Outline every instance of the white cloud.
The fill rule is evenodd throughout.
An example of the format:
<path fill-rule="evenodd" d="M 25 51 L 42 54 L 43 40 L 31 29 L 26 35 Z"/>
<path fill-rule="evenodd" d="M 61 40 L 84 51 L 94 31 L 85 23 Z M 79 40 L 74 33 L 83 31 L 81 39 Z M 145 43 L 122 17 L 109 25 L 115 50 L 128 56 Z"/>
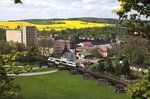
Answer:
<path fill-rule="evenodd" d="M 1 3 L 0 10 L 0 20 L 8 20 L 17 19 L 21 19 L 40 18 L 60 18 L 79 17 L 102 17 L 116 18 L 116 15 L 111 13 L 112 10 L 119 7 L 119 2 L 118 4 L 116 0 L 21 0 L 23 1 L 23 5 L 21 4 L 13 4 L 13 1 L 11 0 L 0 0 L 0 5 Z"/>

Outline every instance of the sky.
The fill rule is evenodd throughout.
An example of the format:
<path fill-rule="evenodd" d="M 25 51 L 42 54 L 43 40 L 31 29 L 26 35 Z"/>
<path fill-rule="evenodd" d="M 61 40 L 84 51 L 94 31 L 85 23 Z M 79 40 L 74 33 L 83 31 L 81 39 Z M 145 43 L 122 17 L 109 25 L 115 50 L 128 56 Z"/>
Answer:
<path fill-rule="evenodd" d="M 13 0 L 0 0 L 0 21 L 14 20 L 25 19 L 42 19 L 61 18 L 66 18 L 85 17 L 89 17 L 108 18 L 119 18 L 113 12 L 112 14 L 112 10 L 119 8 L 119 2 L 118 4 L 117 0 L 22 0 L 23 4 L 15 4 L 14 5 Z"/>

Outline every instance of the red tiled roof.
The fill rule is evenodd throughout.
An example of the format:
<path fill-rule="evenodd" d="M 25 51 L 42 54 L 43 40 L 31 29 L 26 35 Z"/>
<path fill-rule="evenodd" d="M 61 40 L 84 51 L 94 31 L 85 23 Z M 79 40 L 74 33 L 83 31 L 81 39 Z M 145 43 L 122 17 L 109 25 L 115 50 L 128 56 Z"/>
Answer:
<path fill-rule="evenodd" d="M 90 42 L 83 42 L 81 43 L 85 46 L 92 46 L 94 45 Z"/>

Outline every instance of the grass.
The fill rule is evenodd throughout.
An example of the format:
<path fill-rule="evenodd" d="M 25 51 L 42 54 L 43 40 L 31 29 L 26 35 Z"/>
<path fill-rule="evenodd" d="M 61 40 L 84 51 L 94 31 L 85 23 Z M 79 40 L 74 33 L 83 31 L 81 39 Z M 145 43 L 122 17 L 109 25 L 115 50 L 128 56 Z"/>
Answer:
<path fill-rule="evenodd" d="M 105 85 L 98 86 L 96 85 L 96 81 L 94 80 L 83 80 L 81 75 L 71 75 L 66 71 L 58 71 L 60 72 L 49 74 L 41 75 L 37 76 L 25 77 L 21 77 L 15 78 L 15 80 L 21 87 L 21 96 L 25 99 L 131 99 L 125 94 L 117 94 L 113 93 L 113 87 L 111 86 L 103 86 Z"/>

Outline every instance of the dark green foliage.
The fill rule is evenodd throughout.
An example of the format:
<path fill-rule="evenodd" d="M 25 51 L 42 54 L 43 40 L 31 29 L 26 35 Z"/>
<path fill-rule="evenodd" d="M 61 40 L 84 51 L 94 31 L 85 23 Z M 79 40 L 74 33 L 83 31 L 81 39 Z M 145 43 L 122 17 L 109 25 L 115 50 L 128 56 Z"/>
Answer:
<path fill-rule="evenodd" d="M 15 50 L 20 52 L 26 50 L 25 46 L 23 44 L 16 42 L 17 43 L 13 42 L 0 41 L 0 53 L 3 54 L 7 54 L 12 53 L 12 50 Z"/>
<path fill-rule="evenodd" d="M 92 28 L 76 29 L 68 29 L 60 31 L 50 30 L 52 31 L 39 31 L 38 36 L 43 36 L 53 34 L 53 35 L 58 34 L 58 36 L 54 38 L 59 39 L 67 39 L 69 38 L 73 40 L 79 37 L 80 36 L 86 36 L 100 38 L 100 39 L 104 39 L 106 35 L 109 37 L 109 41 L 110 39 L 114 39 L 116 35 L 124 35 L 124 34 L 126 30 L 126 29 L 121 27 L 117 27 L 113 26 L 115 27 L 102 27 L 100 28 L 96 27 Z"/>
<path fill-rule="evenodd" d="M 16 28 L 17 30 L 22 28 L 21 27 L 19 24 Z"/>
<path fill-rule="evenodd" d="M 122 74 L 121 71 L 121 64 L 118 64 L 118 62 L 114 68 L 114 73 L 116 76 L 120 76 Z"/>
<path fill-rule="evenodd" d="M 113 61 L 109 58 L 108 58 L 106 63 L 107 67 L 107 71 L 111 73 L 114 73 L 114 68 L 112 62 Z"/>
<path fill-rule="evenodd" d="M 96 69 L 100 72 L 104 72 L 106 67 L 105 66 L 104 62 L 100 61 L 98 61 L 98 69 Z"/>
<path fill-rule="evenodd" d="M 150 67 L 150 56 L 148 56 L 143 59 L 145 59 L 144 62 L 145 65 L 149 65 Z"/>
<path fill-rule="evenodd" d="M 14 0 L 14 3 L 17 4 L 18 3 L 22 3 L 22 1 L 20 0 Z"/>
<path fill-rule="evenodd" d="M 1 28 L 0 29 L 0 41 L 3 40 L 5 41 L 6 39 L 6 30 Z"/>
<path fill-rule="evenodd" d="M 136 54 L 133 58 L 133 62 L 136 64 L 142 65 L 144 62 L 144 55 L 140 54 Z"/>
<path fill-rule="evenodd" d="M 36 59 L 42 58 L 40 51 L 39 51 L 37 46 L 28 46 L 27 49 L 28 53 L 26 58 L 27 60 L 27 62 L 34 62 L 38 60 Z"/>
<path fill-rule="evenodd" d="M 22 44 L 21 43 L 7 42 L 3 41 L 1 42 L 0 43 L 0 56 L 3 55 L 14 55 L 16 58 L 16 56 L 20 57 L 18 58 L 14 61 L 25 62 L 33 62 L 37 61 L 37 59 L 42 57 L 41 53 L 40 52 L 36 46 L 30 46 L 26 47 Z M 2 59 L 0 61 L 3 62 Z M 7 59 L 10 61 L 13 61 L 11 60 Z M 20 54 L 20 56 L 17 55 Z"/>
<path fill-rule="evenodd" d="M 125 58 L 123 61 L 121 68 L 121 73 L 124 75 L 130 75 L 130 69 L 129 64 L 127 59 Z"/>
<path fill-rule="evenodd" d="M 114 24 L 118 24 L 119 22 L 119 20 L 118 19 L 104 18 L 98 18 L 86 17 L 88 18 L 84 17 L 82 18 L 70 18 L 70 20 L 78 20 L 86 22 L 90 22 L 99 23 L 103 23 Z"/>

